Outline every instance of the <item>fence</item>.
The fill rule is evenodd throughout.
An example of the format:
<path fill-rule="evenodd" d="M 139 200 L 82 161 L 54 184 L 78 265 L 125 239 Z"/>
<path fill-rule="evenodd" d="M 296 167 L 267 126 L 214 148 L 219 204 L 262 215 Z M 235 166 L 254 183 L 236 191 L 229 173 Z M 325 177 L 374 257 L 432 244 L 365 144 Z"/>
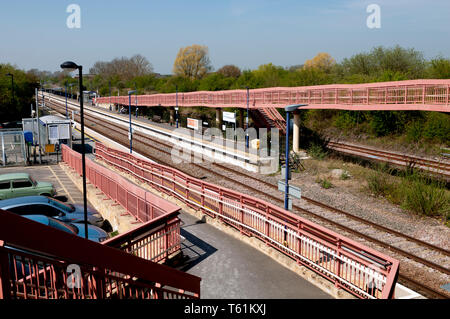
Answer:
<path fill-rule="evenodd" d="M 283 107 L 290 104 L 308 104 L 307 108 L 328 108 L 356 110 L 416 110 L 449 112 L 450 86 L 450 80 L 409 80 L 392 82 L 357 84 L 341 84 L 295 87 L 282 87 L 255 89 L 250 91 L 250 108 L 273 107 Z M 212 92 L 203 91 L 184 93 L 179 94 L 178 105 L 188 107 L 196 106 L 219 107 L 240 107 L 245 108 L 247 104 L 247 90 L 228 90 Z M 137 97 L 137 106 L 172 106 L 176 105 L 176 94 L 155 94 L 153 95 L 142 95 Z M 96 103 L 113 103 L 128 105 L 128 97 L 105 97 L 96 99 Z"/>
<path fill-rule="evenodd" d="M 17 164 L 22 163 L 26 165 L 27 161 L 26 151 L 23 132 L 14 130 L 0 130 L 0 165 L 5 166 L 11 164 Z"/>
<path fill-rule="evenodd" d="M 178 215 L 181 208 L 133 184 L 117 173 L 110 170 L 86 158 L 86 174 L 87 180 L 100 190 L 107 196 L 118 203 L 126 209 L 127 213 L 136 218 L 137 221 L 145 223 L 138 228 L 103 242 L 103 244 L 121 249 L 143 258 L 157 262 L 163 262 L 172 254 L 181 249 L 180 222 Z M 65 145 L 63 145 L 62 152 L 63 156 L 63 160 L 79 174 L 82 174 L 81 154 L 74 151 Z"/>
<path fill-rule="evenodd" d="M 399 270 L 399 262 L 392 258 L 282 209 L 262 200 L 193 178 L 172 168 L 142 160 L 126 153 L 108 148 L 98 143 L 96 151 L 96 156 L 119 169 L 134 176 L 158 190 L 175 197 L 190 206 L 222 221 L 248 235 L 257 237 L 276 249 L 296 260 L 300 264 L 305 266 L 331 281 L 337 286 L 361 298 L 392 298 Z"/>
<path fill-rule="evenodd" d="M 200 298 L 200 278 L 138 257 L 123 251 L 76 236 L 47 226 L 8 212 L 0 210 L 0 299 L 120 299 L 124 298 L 165 299 Z"/>

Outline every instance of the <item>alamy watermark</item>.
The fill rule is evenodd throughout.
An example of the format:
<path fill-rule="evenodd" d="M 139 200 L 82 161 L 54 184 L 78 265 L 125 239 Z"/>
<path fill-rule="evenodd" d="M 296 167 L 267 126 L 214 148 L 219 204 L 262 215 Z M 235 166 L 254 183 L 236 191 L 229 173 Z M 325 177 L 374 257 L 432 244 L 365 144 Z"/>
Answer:
<path fill-rule="evenodd" d="M 79 5 L 77 4 L 71 4 L 66 8 L 66 12 L 71 14 L 67 17 L 66 24 L 69 29 L 80 29 L 81 27 L 81 9 Z"/>
<path fill-rule="evenodd" d="M 74 264 L 70 264 L 69 266 L 68 264 L 66 271 L 68 275 L 67 278 L 67 287 L 70 289 L 80 289 L 81 287 L 81 278 L 82 278 L 80 265 Z"/>
<path fill-rule="evenodd" d="M 371 14 L 367 17 L 366 24 L 369 29 L 380 29 L 381 27 L 381 7 L 377 4 L 371 4 L 367 7 L 366 12 Z"/>
<path fill-rule="evenodd" d="M 225 131 L 225 139 L 222 131 L 217 128 L 212 128 L 208 129 L 204 132 L 191 130 L 183 128 L 174 129 L 171 141 L 173 145 L 171 152 L 171 159 L 174 164 L 191 163 L 200 164 L 204 162 L 224 163 L 229 161 L 230 158 L 234 158 L 238 156 L 246 158 L 248 162 L 253 164 L 257 163 L 258 158 L 276 158 L 278 161 L 279 153 L 279 130 L 273 127 L 269 132 L 267 128 L 261 128 L 257 131 L 254 127 L 245 131 L 241 128 L 233 129 L 228 127 Z M 246 146 L 248 138 L 249 147 Z"/>

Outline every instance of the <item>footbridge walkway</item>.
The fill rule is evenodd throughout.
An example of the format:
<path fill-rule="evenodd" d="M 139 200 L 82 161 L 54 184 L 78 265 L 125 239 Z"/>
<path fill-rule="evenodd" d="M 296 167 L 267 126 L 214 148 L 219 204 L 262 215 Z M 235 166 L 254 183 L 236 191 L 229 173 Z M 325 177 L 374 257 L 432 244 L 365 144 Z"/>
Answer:
<path fill-rule="evenodd" d="M 283 108 L 287 105 L 294 104 L 308 104 L 304 109 L 332 109 L 355 110 L 388 110 L 393 111 L 412 110 L 450 112 L 450 80 L 430 80 L 415 80 L 358 84 L 339 84 L 297 87 L 281 87 L 254 89 L 250 90 L 248 99 L 250 109 L 270 108 Z M 228 90 L 226 91 L 203 91 L 183 93 L 140 95 L 133 99 L 133 105 L 142 106 L 161 106 L 172 107 L 176 105 L 183 107 L 190 107 L 201 106 L 217 108 L 235 107 L 240 108 L 247 108 L 247 90 Z M 115 104 L 128 105 L 128 96 L 112 97 L 97 97 L 96 104 Z"/>
<path fill-rule="evenodd" d="M 276 109 L 293 104 L 307 104 L 303 109 L 334 109 L 358 111 L 380 111 L 384 110 L 393 111 L 406 111 L 410 110 L 450 112 L 450 80 L 433 80 L 429 79 L 359 84 L 339 84 L 297 87 L 278 87 L 247 90 L 202 91 L 183 93 L 140 95 L 133 98 L 133 106 L 140 106 L 190 107 L 203 106 L 217 109 L 217 121 L 221 123 L 221 108 L 233 107 L 240 108 L 241 120 L 241 127 L 243 127 L 243 108 L 250 108 L 252 119 L 261 127 L 276 127 L 285 135 L 286 122 Z M 130 99 L 126 96 L 111 97 L 99 97 L 94 101 L 99 105 L 128 105 Z"/>

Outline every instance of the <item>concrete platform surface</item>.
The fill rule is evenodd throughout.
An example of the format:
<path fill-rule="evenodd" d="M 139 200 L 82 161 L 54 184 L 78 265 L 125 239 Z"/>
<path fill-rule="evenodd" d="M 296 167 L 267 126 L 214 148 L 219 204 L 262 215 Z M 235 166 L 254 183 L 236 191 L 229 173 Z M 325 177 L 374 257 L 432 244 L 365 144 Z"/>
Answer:
<path fill-rule="evenodd" d="M 271 258 L 247 244 L 236 239 L 212 226 L 201 221 L 189 214 L 182 212 L 180 216 L 182 221 L 181 234 L 185 239 L 182 245 L 182 252 L 190 258 L 186 264 L 179 269 L 202 278 L 201 285 L 201 299 L 208 299 L 216 298 L 221 299 L 233 298 L 238 299 L 331 299 L 332 297 L 292 271 L 284 267 Z"/>

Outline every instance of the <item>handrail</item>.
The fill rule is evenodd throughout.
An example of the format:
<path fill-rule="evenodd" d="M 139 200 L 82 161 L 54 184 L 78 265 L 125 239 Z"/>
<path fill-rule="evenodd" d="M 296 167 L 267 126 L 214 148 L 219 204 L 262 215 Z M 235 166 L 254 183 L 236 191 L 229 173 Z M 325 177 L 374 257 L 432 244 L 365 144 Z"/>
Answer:
<path fill-rule="evenodd" d="M 181 249 L 180 220 L 177 216 L 180 212 L 173 212 L 156 218 L 125 233 L 120 234 L 101 243 L 107 246 L 113 247 L 151 261 L 158 262 L 163 262 L 167 260 L 171 254 L 175 253 Z"/>
<path fill-rule="evenodd" d="M 158 216 L 179 211 L 181 208 L 137 186 L 118 174 L 98 164 L 87 158 L 86 161 L 86 172 L 87 178 L 93 185 L 102 190 L 105 195 L 121 204 L 127 211 L 131 215 L 141 222 L 147 222 Z M 62 157 L 64 162 L 68 163 L 70 167 L 74 168 L 78 174 L 82 175 L 81 160 L 81 155 L 68 147 L 67 145 L 62 145 Z"/>
<path fill-rule="evenodd" d="M 279 87 L 255 89 L 250 91 L 250 108 L 268 108 L 273 107 L 280 108 L 290 104 L 309 104 L 305 108 L 363 110 L 415 110 L 449 112 L 450 90 L 450 80 L 425 79 L 427 80 L 414 80 L 357 84 L 337 84 L 295 87 Z M 232 107 L 247 108 L 247 90 L 227 90 L 225 91 L 202 91 L 183 93 L 178 102 L 178 106 L 185 107 L 203 106 L 208 107 Z M 137 106 L 174 106 L 176 102 L 176 93 L 164 94 L 141 95 L 137 97 Z M 95 99 L 96 103 L 105 104 L 110 103 L 127 105 L 128 101 L 126 96 L 120 97 L 104 97 Z"/>
<path fill-rule="evenodd" d="M 30 285 L 36 285 L 36 281 L 46 289 L 45 293 L 37 289 L 38 298 L 49 298 L 47 289 L 53 289 L 57 292 L 55 287 L 59 285 L 62 290 L 67 289 L 63 283 L 58 282 L 52 273 L 57 268 L 71 264 L 79 265 L 85 273 L 93 277 L 80 276 L 84 283 L 83 289 L 87 289 L 99 299 L 106 288 L 104 282 L 114 277 L 113 286 L 117 287 L 122 280 L 125 284 L 126 289 L 141 287 L 155 291 L 159 289 L 165 293 L 170 293 L 183 297 L 190 297 L 199 298 L 201 278 L 132 255 L 117 249 L 106 246 L 47 226 L 6 211 L 0 210 L 0 272 L 1 276 L 0 297 L 5 298 L 11 298 L 19 290 L 17 274 L 11 273 L 9 259 L 15 256 L 24 256 L 33 261 L 28 271 L 33 273 L 34 281 Z M 51 271 L 45 273 L 48 277 L 44 280 L 34 272 L 40 260 L 45 260 L 44 271 L 48 266 Z M 84 280 L 88 280 L 91 286 L 93 281 L 97 286 L 93 288 Z M 66 274 L 66 269 L 63 267 L 59 275 Z M 25 295 L 27 290 L 34 288 L 30 286 L 25 288 Z M 48 259 L 54 260 L 51 264 Z"/>
<path fill-rule="evenodd" d="M 140 180 L 159 190 L 176 197 L 195 209 L 199 209 L 204 213 L 217 218 L 249 235 L 255 236 L 319 274 L 332 281 L 338 286 L 362 298 L 377 298 L 392 297 L 398 271 L 399 261 L 305 219 L 262 200 L 222 187 L 217 186 L 189 176 L 173 168 L 139 159 L 129 154 L 108 148 L 98 142 L 96 150 L 96 156 L 119 169 L 128 173 L 132 174 Z M 372 288 L 374 283 L 378 289 Z"/>

